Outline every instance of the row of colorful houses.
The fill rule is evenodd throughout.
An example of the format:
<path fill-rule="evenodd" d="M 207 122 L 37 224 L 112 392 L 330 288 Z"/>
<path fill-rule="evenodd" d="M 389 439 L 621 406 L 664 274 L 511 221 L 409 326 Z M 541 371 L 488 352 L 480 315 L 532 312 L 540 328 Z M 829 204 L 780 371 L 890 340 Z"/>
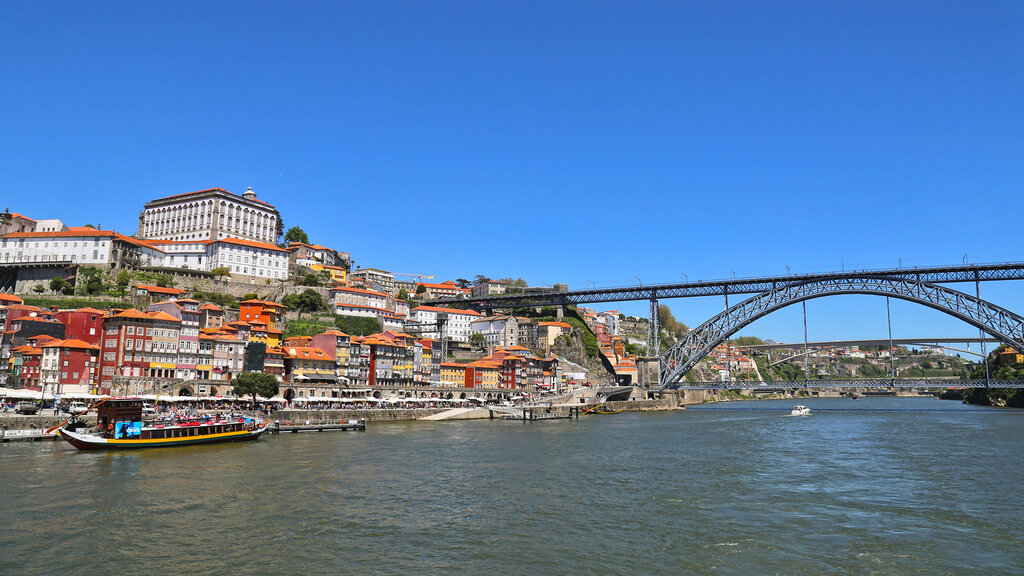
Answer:
<path fill-rule="evenodd" d="M 433 386 L 534 390 L 558 385 L 557 359 L 539 357 L 523 346 L 499 347 L 483 359 L 463 364 L 445 362 L 437 339 L 390 330 L 368 336 L 352 336 L 333 329 L 311 337 L 280 338 L 284 305 L 257 299 L 241 301 L 238 320 L 226 322 L 222 308 L 183 297 L 154 303 L 145 310 L 132 309 L 103 311 L 92 308 L 58 311 L 25 305 L 18 297 L 0 294 L 0 359 L 6 367 L 3 384 L 56 393 L 111 393 L 117 377 L 218 381 L 228 381 L 241 372 L 251 370 L 272 374 L 281 382 L 333 387 Z"/>

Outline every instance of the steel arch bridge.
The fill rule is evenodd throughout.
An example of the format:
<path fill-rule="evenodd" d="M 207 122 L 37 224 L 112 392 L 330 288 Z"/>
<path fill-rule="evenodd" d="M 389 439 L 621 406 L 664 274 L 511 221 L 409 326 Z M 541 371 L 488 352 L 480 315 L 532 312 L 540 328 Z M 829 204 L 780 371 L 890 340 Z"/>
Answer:
<path fill-rule="evenodd" d="M 659 381 L 662 389 L 676 389 L 686 386 L 681 380 L 699 361 L 721 343 L 749 324 L 773 312 L 793 304 L 816 298 L 837 295 L 872 295 L 892 297 L 920 304 L 948 314 L 983 330 L 1020 350 L 1024 350 L 1024 318 L 974 296 L 938 285 L 906 278 L 878 276 L 848 277 L 820 278 L 809 282 L 787 284 L 765 292 L 734 305 L 693 330 L 667 350 L 660 357 Z"/>

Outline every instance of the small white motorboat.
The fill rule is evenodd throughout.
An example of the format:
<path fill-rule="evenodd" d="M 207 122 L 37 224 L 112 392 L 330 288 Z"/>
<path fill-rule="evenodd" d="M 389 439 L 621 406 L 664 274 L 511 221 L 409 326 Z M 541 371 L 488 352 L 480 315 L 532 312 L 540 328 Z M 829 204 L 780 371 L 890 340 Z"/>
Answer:
<path fill-rule="evenodd" d="M 790 416 L 800 416 L 811 415 L 811 411 L 808 407 L 801 405 L 796 405 L 793 409 Z"/>

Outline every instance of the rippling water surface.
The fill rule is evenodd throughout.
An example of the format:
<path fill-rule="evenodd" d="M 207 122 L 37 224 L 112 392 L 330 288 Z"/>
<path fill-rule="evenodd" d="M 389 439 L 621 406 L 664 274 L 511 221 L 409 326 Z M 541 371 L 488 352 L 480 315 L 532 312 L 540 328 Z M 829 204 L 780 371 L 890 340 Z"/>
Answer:
<path fill-rule="evenodd" d="M 322 433 L 265 437 L 254 443 L 111 454 L 78 452 L 65 443 L 15 443 L 0 445 L 0 574 L 340 574 L 1021 574 L 1024 568 L 1024 508 L 1019 488 L 1024 475 L 1024 411 L 977 408 L 933 399 L 808 399 L 812 417 L 788 417 L 793 401 L 738 402 L 665 413 L 630 413 L 526 424 L 501 421 L 374 423 L 366 433 Z"/>

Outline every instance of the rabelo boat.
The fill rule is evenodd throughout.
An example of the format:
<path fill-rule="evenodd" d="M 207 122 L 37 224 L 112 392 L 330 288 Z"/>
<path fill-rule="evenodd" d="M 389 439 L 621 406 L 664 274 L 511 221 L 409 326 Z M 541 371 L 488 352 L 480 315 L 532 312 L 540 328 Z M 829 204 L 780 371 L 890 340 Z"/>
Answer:
<path fill-rule="evenodd" d="M 215 419 L 196 418 L 165 421 L 143 421 L 143 400 L 136 398 L 107 399 L 94 407 L 97 413 L 97 428 L 90 432 L 81 432 L 86 428 L 74 428 L 73 424 L 59 427 L 58 432 L 68 442 L 80 450 L 123 450 L 156 447 L 165 447 L 254 440 L 266 431 L 269 421 L 260 421 L 246 416 Z"/>

